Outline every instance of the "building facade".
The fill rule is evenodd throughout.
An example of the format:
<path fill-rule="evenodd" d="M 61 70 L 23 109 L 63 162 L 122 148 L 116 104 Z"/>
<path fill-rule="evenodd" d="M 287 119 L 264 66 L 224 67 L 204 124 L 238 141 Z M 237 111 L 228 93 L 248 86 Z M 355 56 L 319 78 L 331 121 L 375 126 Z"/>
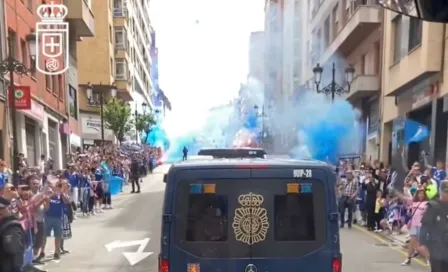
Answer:
<path fill-rule="evenodd" d="M 382 92 L 381 100 L 383 105 L 381 113 L 381 125 L 382 129 L 381 140 L 381 160 L 393 163 L 400 159 L 403 148 L 407 148 L 407 163 L 420 159 L 421 150 L 428 152 L 431 163 L 438 159 L 446 162 L 447 156 L 446 148 L 447 136 L 447 117 L 445 113 L 448 108 L 447 100 L 448 88 L 445 79 L 447 75 L 447 69 L 445 65 L 445 59 L 447 48 L 445 40 L 448 36 L 445 25 L 420 21 L 388 11 L 384 15 L 384 47 Z M 408 118 L 430 127 L 430 137 L 421 143 L 415 143 L 405 146 L 404 139 L 404 118 Z"/>
<path fill-rule="evenodd" d="M 335 0 L 319 1 L 310 1 L 310 6 L 306 10 L 308 14 L 303 14 L 303 18 L 309 18 L 307 27 L 302 29 L 302 36 L 306 40 L 305 51 L 306 60 L 302 64 L 302 84 L 315 92 L 312 69 L 319 63 L 324 69 L 320 87 L 323 88 L 333 81 L 331 69 L 334 63 L 336 68 L 336 74 L 334 79 L 338 85 L 351 90 L 342 97 L 349 101 L 354 107 L 360 111 L 360 122 L 366 125 L 363 142 L 360 153 L 365 153 L 368 158 L 373 159 L 379 158 L 380 102 L 382 55 L 382 22 L 383 10 L 377 6 L 374 0 Z M 355 69 L 355 76 L 350 85 L 345 79 L 345 69 L 352 65 Z"/>
<path fill-rule="evenodd" d="M 149 56 L 149 49 L 152 43 L 150 35 L 152 31 L 148 15 L 148 4 L 143 2 L 132 0 L 107 0 L 107 7 L 102 1 L 93 1 L 92 6 L 96 19 L 95 30 L 95 38 L 85 38 L 78 46 L 78 92 L 80 119 L 81 126 L 80 132 L 83 146 L 101 143 L 101 123 L 100 108 L 101 96 L 104 104 L 111 99 L 111 88 L 116 88 L 118 97 L 133 104 L 138 100 L 140 104 L 142 99 L 152 108 L 150 96 L 153 88 L 150 74 L 151 60 Z M 115 140 L 113 132 L 106 129 L 104 140 L 110 142 Z M 92 97 L 87 97 L 87 86 L 92 86 Z"/>
<path fill-rule="evenodd" d="M 257 32 L 252 32 L 250 36 L 249 49 L 249 54 L 248 77 L 261 83 L 263 82 L 264 78 L 265 62 L 264 64 L 265 46 L 265 36 L 264 32 L 261 31 Z"/>
<path fill-rule="evenodd" d="M 17 126 L 19 151 L 24 154 L 30 165 L 37 165 L 42 155 L 53 159 L 57 168 L 62 168 L 69 152 L 69 140 L 72 131 L 70 121 L 75 132 L 77 131 L 77 121 L 70 118 L 68 104 L 68 78 L 64 75 L 48 76 L 36 71 L 34 59 L 30 57 L 26 40 L 26 36 L 35 30 L 37 21 L 40 20 L 38 6 L 48 4 L 44 1 L 21 1 L 7 0 L 5 7 L 5 25 L 7 36 L 13 42 L 11 51 L 14 58 L 21 62 L 31 71 L 29 76 L 15 77 L 15 84 L 19 86 L 29 86 L 31 90 L 31 110 L 17 110 L 15 124 L 9 122 L 8 127 Z M 94 24 L 93 15 L 84 0 L 76 3 L 69 3 L 69 11 L 66 18 L 69 23 L 72 36 L 68 42 L 73 44 L 76 39 L 87 36 L 93 36 L 92 28 L 88 27 Z M 76 12 L 80 10 L 86 11 L 91 15 L 88 19 Z M 63 53 L 73 55 L 76 50 L 76 45 L 70 51 Z M 51 1 L 55 5 L 67 3 L 60 1 Z M 89 20 L 89 26 L 80 21 Z M 76 67 L 76 63 L 71 63 L 72 67 Z M 8 116 L 6 120 L 12 120 Z"/>
<path fill-rule="evenodd" d="M 263 107 L 265 116 L 264 121 L 264 127 L 268 134 L 273 136 L 269 141 L 265 141 L 264 146 L 271 153 L 277 153 L 281 152 L 282 144 L 279 136 L 281 129 L 277 128 L 274 120 L 282 115 L 281 106 L 284 99 L 283 92 L 283 84 L 282 80 L 283 66 L 283 42 L 282 38 L 283 34 L 283 0 L 265 0 L 265 51 L 264 90 L 264 103 Z"/>

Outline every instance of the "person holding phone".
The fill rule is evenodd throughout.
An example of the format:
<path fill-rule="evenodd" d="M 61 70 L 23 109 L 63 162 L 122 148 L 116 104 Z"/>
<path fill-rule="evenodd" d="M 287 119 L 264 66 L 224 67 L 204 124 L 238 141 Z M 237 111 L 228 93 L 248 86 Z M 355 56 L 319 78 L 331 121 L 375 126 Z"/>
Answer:
<path fill-rule="evenodd" d="M 55 247 L 54 260 L 60 260 L 61 251 L 62 231 L 62 220 L 64 213 L 65 204 L 69 204 L 70 200 L 63 192 L 62 181 L 57 181 L 54 187 L 54 193 L 50 196 L 45 204 L 45 208 L 46 236 L 51 237 L 53 232 L 55 243 Z"/>
<path fill-rule="evenodd" d="M 25 246 L 25 234 L 23 229 L 20 223 L 15 216 L 11 215 L 9 207 L 10 201 L 4 197 L 0 196 L 0 271 L 9 272 L 16 272 L 21 271 L 24 260 Z"/>

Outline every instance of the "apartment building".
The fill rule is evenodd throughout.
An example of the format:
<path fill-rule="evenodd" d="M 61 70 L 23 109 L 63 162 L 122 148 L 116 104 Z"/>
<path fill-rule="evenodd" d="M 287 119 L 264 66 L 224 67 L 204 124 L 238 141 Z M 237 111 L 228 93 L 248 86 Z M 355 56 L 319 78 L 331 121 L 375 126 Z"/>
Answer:
<path fill-rule="evenodd" d="M 309 23 L 308 27 L 311 32 L 306 46 L 308 51 L 308 59 L 303 67 L 311 71 L 318 62 L 324 69 L 321 85 L 323 88 L 333 80 L 331 69 L 334 62 L 336 66 L 336 74 L 334 79 L 336 83 L 347 90 L 349 86 L 344 74 L 346 68 L 350 65 L 355 68 L 355 76 L 353 81 L 350 85 L 350 92 L 342 96 L 361 112 L 361 122 L 366 123 L 365 142 L 358 152 L 366 153 L 367 157 L 374 159 L 379 158 L 379 146 L 380 140 L 379 135 L 381 75 L 382 16 L 383 10 L 375 4 L 374 0 L 309 0 Z M 316 91 L 314 84 L 307 84 L 311 87 Z M 304 70 L 304 74 L 313 75 Z"/>
<path fill-rule="evenodd" d="M 284 0 L 283 19 L 283 58 L 282 81 L 284 97 L 286 101 L 290 99 L 293 94 L 294 90 L 298 89 L 301 81 L 300 68 L 302 61 L 302 50 L 303 44 L 302 39 L 302 31 L 301 27 L 302 23 L 302 10 L 304 1 L 298 0 Z"/>
<path fill-rule="evenodd" d="M 396 165 L 401 159 L 401 154 L 406 145 L 404 141 L 404 118 L 412 119 L 430 127 L 431 136 L 422 143 L 413 143 L 409 145 L 407 155 L 408 163 L 419 159 L 421 150 L 428 152 L 432 163 L 437 159 L 446 160 L 447 122 L 446 112 L 448 108 L 447 101 L 448 87 L 446 83 L 447 70 L 445 63 L 447 48 L 445 41 L 447 37 L 446 25 L 425 22 L 388 11 L 384 15 L 384 46 L 382 95 L 381 99 L 383 104 L 382 110 L 381 159 Z"/>
<path fill-rule="evenodd" d="M 64 3 L 68 10 L 67 20 L 69 23 L 69 38 L 68 42 L 69 46 L 69 69 L 66 74 L 66 92 L 67 96 L 66 103 L 69 120 L 68 121 L 70 129 L 69 144 L 69 148 L 68 152 L 74 153 L 78 147 L 82 147 L 81 126 L 79 111 L 79 106 L 78 93 L 79 89 L 78 78 L 78 58 L 77 53 L 78 49 L 78 45 L 77 41 L 86 38 L 95 36 L 95 18 L 91 6 L 93 1 L 76 1 L 64 0 Z"/>
<path fill-rule="evenodd" d="M 278 136 L 281 129 L 277 128 L 274 120 L 282 115 L 281 108 L 283 100 L 283 78 L 282 74 L 283 64 L 283 42 L 282 38 L 283 34 L 283 0 L 265 0 L 265 58 L 264 81 L 264 114 L 266 115 L 264 119 L 264 128 L 267 133 L 273 137 L 269 137 L 270 141 L 265 141 L 264 147 L 271 152 L 281 152 L 281 141 Z"/>
<path fill-rule="evenodd" d="M 78 95 L 81 126 L 81 137 L 84 146 L 101 143 L 100 112 L 101 99 L 105 103 L 111 99 L 112 89 L 116 89 L 118 97 L 133 104 L 138 100 L 141 104 L 142 96 L 147 105 L 151 105 L 150 96 L 152 89 L 151 79 L 149 70 L 151 62 L 149 55 L 149 48 L 151 44 L 150 34 L 151 30 L 147 11 L 148 5 L 139 0 L 109 0 L 104 2 L 100 1 L 93 1 L 92 8 L 96 18 L 95 37 L 83 39 L 78 45 L 79 89 Z M 112 131 L 106 129 L 104 135 L 104 141 L 115 141 Z M 90 87 L 92 91 L 91 96 L 87 91 Z"/>
<path fill-rule="evenodd" d="M 19 152 L 24 153 L 30 165 L 37 165 L 42 154 L 55 160 L 55 168 L 61 168 L 69 151 L 69 141 L 72 130 L 70 124 L 71 120 L 76 133 L 76 121 L 69 117 L 68 105 L 67 78 L 63 75 L 48 76 L 38 72 L 34 69 L 35 63 L 29 54 L 26 36 L 34 31 L 36 27 L 36 23 L 40 18 L 38 12 L 38 6 L 48 4 L 44 1 L 27 1 L 5 0 L 6 29 L 7 35 L 12 42 L 12 56 L 31 70 L 30 75 L 15 77 L 15 84 L 22 86 L 29 86 L 31 90 L 31 109 L 18 111 L 15 124 L 9 123 L 9 126 L 17 126 L 18 135 Z M 93 36 L 93 28 L 94 22 L 93 15 L 84 1 L 75 1 L 71 5 L 66 18 L 72 31 L 71 41 L 87 36 Z M 53 0 L 52 5 L 64 4 L 64 2 Z M 74 55 L 73 51 L 64 53 Z M 88 14 L 79 13 L 80 9 Z M 76 63 L 71 65 L 76 68 Z M 2 114 L 6 113 L 3 109 Z M 76 47 L 70 49 L 76 50 Z"/>
<path fill-rule="evenodd" d="M 259 31 L 257 32 L 252 32 L 250 36 L 249 47 L 249 54 L 248 77 L 252 79 L 252 80 L 256 80 L 262 83 L 264 79 L 264 69 L 265 69 L 264 65 L 265 61 L 264 58 L 265 52 L 264 31 Z"/>

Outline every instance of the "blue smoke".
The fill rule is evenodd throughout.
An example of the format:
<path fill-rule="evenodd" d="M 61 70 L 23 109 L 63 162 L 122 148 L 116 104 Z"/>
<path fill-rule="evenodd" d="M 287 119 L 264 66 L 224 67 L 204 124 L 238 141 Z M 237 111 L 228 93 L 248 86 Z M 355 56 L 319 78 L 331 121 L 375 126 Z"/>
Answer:
<path fill-rule="evenodd" d="M 154 124 L 149 130 L 146 135 L 146 137 L 145 142 L 150 145 L 153 146 L 162 148 L 164 150 L 168 150 L 170 147 L 170 142 L 168 136 L 165 131 L 160 125 L 161 124 Z"/>
<path fill-rule="evenodd" d="M 253 112 L 252 112 L 247 116 L 246 120 L 242 120 L 244 121 L 244 128 L 245 128 L 252 131 L 257 129 L 258 125 L 258 119 L 257 115 Z"/>
<path fill-rule="evenodd" d="M 163 159 L 165 163 L 173 163 L 182 160 L 183 154 L 183 149 L 185 146 L 188 150 L 188 154 L 192 155 L 196 155 L 203 146 L 203 145 L 199 143 L 197 139 L 198 137 L 197 133 L 190 133 L 180 137 L 173 140 L 169 150 L 166 153 Z"/>
<path fill-rule="evenodd" d="M 357 120 L 355 112 L 350 104 L 345 101 L 340 100 L 336 100 L 324 114 L 312 122 L 305 124 L 302 128 L 302 130 L 306 136 L 304 144 L 307 146 L 311 156 L 314 159 L 336 163 L 340 154 L 347 152 L 343 149 L 344 141 L 348 140 L 351 133 L 353 133 L 353 127 Z"/>
<path fill-rule="evenodd" d="M 362 137 L 361 130 L 362 126 L 359 123 L 359 112 L 353 108 L 350 103 L 342 99 L 332 102 L 325 100 L 324 96 L 319 96 L 313 93 L 304 96 L 305 101 L 311 101 L 296 108 L 297 118 L 299 126 L 299 147 L 294 149 L 290 155 L 295 158 L 300 158 L 309 157 L 313 159 L 325 161 L 332 163 L 337 163 L 339 156 L 345 154 L 359 154 L 361 145 Z"/>

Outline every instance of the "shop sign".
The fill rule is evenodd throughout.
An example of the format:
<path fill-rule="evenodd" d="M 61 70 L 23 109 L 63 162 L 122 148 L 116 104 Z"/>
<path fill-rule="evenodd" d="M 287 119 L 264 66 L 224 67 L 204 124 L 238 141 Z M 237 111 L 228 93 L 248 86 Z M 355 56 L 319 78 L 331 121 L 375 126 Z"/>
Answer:
<path fill-rule="evenodd" d="M 95 134 L 99 132 L 101 132 L 101 120 L 99 119 L 87 118 L 83 118 L 82 128 L 83 132 L 83 133 L 90 134 Z"/>
<path fill-rule="evenodd" d="M 29 86 L 15 86 L 14 89 L 14 105 L 17 111 L 18 110 L 30 110 L 31 108 L 31 90 Z M 9 88 L 9 92 L 12 92 L 11 88 Z M 10 104 L 10 107 L 12 107 L 12 104 Z"/>
<path fill-rule="evenodd" d="M 81 137 L 73 133 L 70 136 L 70 144 L 75 146 L 80 147 L 82 146 L 82 141 Z"/>
<path fill-rule="evenodd" d="M 41 122 L 44 120 L 45 115 L 45 111 L 43 106 L 33 100 L 31 100 L 31 108 L 27 110 L 21 110 L 21 112 L 32 118 L 37 120 Z"/>
<path fill-rule="evenodd" d="M 99 118 L 93 118 L 89 116 L 87 117 L 83 117 L 82 120 L 82 133 L 85 134 L 91 135 L 95 135 L 95 137 L 99 137 L 101 133 L 101 119 Z M 113 136 L 113 132 L 105 127 L 104 133 L 106 138 L 108 139 Z M 83 137 L 85 137 L 84 134 Z"/>
<path fill-rule="evenodd" d="M 63 122 L 65 123 L 60 124 L 59 130 L 62 135 L 70 135 L 71 131 L 70 126 L 67 122 Z"/>
<path fill-rule="evenodd" d="M 432 101 L 433 94 L 437 93 L 437 83 L 434 84 L 431 84 L 424 87 L 416 91 L 412 94 L 412 103 L 411 107 L 413 110 L 425 105 L 426 104 Z"/>

